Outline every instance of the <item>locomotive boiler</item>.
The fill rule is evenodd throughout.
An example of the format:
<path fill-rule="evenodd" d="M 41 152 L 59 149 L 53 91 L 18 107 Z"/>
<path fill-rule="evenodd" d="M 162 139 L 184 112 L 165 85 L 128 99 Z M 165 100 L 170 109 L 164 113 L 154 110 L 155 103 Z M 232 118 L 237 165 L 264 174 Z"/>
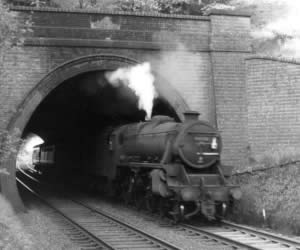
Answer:
<path fill-rule="evenodd" d="M 155 116 L 149 121 L 121 126 L 113 131 L 109 138 L 109 148 L 115 170 L 115 180 L 117 193 L 122 195 L 127 202 L 134 202 L 138 204 L 144 201 L 154 209 L 159 207 L 160 212 L 172 214 L 176 220 L 186 219 L 198 214 L 202 214 L 209 219 L 220 218 L 231 200 L 241 198 L 240 187 L 228 185 L 224 176 L 220 162 L 220 156 L 222 144 L 220 135 L 216 129 L 206 122 L 198 120 L 198 112 L 185 112 L 185 122 L 176 122 L 168 116 Z"/>

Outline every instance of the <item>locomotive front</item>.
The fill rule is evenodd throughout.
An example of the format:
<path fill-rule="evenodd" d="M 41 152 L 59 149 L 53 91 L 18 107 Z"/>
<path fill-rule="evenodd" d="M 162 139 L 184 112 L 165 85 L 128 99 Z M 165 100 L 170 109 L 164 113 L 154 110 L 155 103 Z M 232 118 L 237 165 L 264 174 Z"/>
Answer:
<path fill-rule="evenodd" d="M 110 140 L 110 145 L 113 152 L 119 174 L 119 183 L 126 183 L 121 188 L 137 200 L 139 193 L 141 200 L 146 196 L 150 205 L 154 197 L 159 197 L 160 205 L 177 219 L 188 218 L 201 213 L 208 219 L 214 219 L 221 216 L 228 204 L 231 198 L 239 199 L 241 195 L 239 187 L 228 185 L 222 172 L 222 167 L 220 163 L 221 143 L 221 137 L 214 127 L 204 121 L 198 121 L 198 112 L 185 112 L 185 121 L 181 123 L 175 122 L 172 118 L 164 116 L 153 117 L 151 121 L 123 126 L 114 132 Z"/>
<path fill-rule="evenodd" d="M 185 112 L 185 121 L 182 126 L 174 142 L 174 150 L 184 164 L 191 168 L 199 170 L 213 165 L 214 164 L 219 161 L 220 157 L 221 147 L 221 138 L 218 132 L 209 124 L 203 121 L 198 121 L 198 112 Z"/>

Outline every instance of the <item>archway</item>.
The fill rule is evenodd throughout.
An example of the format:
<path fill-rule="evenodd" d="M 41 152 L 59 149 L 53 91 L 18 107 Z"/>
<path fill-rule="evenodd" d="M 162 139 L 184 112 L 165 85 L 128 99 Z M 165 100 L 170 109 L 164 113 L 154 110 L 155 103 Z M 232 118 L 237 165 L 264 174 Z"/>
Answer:
<path fill-rule="evenodd" d="M 22 133 L 29 121 L 35 111 L 45 98 L 64 82 L 77 76 L 88 72 L 107 71 L 114 70 L 121 67 L 126 67 L 139 63 L 135 60 L 124 57 L 112 55 L 92 55 L 79 58 L 65 63 L 59 66 L 46 75 L 31 91 L 26 97 L 11 120 L 8 129 L 11 132 L 17 129 Z M 1 175 L 1 189 L 4 195 L 9 199 L 16 210 L 23 210 L 24 207 L 17 190 L 15 175 L 16 155 L 12 155 L 6 162 L 7 169 L 10 175 Z M 187 104 L 177 91 L 168 83 L 158 75 L 156 77 L 156 89 L 160 96 L 167 101 L 174 110 L 178 118 L 182 119 L 183 112 L 188 109 Z"/>

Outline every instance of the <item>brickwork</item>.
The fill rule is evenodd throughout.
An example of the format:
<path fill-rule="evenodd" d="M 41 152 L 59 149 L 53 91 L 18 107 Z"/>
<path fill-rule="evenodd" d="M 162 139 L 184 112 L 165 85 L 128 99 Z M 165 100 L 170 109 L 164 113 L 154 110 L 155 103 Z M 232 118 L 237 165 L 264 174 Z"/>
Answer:
<path fill-rule="evenodd" d="M 244 69 L 243 58 L 250 53 L 250 40 L 248 36 L 250 25 L 249 16 L 232 13 L 217 12 L 204 17 L 192 16 L 120 13 L 42 9 L 23 7 L 13 9 L 21 24 L 30 17 L 33 23 L 32 32 L 27 35 L 24 46 L 15 48 L 6 55 L 3 73 L 0 82 L 0 128 L 6 128 L 9 122 L 9 129 L 18 128 L 22 130 L 34 110 L 50 91 L 68 77 L 91 70 L 115 69 L 120 66 L 129 65 L 124 61 L 133 62 L 150 61 L 159 79 L 156 83 L 160 93 L 168 100 L 180 115 L 185 109 L 189 108 L 200 112 L 202 118 L 218 126 L 224 139 L 224 150 L 223 159 L 225 164 L 239 165 L 244 157 L 245 142 L 243 137 L 245 128 L 243 113 Z M 124 63 L 119 63 L 109 60 L 91 61 L 94 55 L 112 55 L 116 58 L 123 58 Z M 2 190 L 8 193 L 15 184 L 11 177 L 1 177 Z M 14 177 L 15 159 L 13 158 L 6 164 Z M 67 62 L 72 62 L 71 68 L 66 68 Z M 85 62 L 79 58 L 88 58 Z"/>
<path fill-rule="evenodd" d="M 34 37 L 27 40 L 26 44 L 55 46 L 96 47 L 106 47 L 115 48 L 117 47 L 134 49 L 139 48 L 144 50 L 149 49 L 174 49 L 180 43 L 192 50 L 207 50 L 209 37 L 209 17 L 200 17 L 186 16 L 185 18 L 175 15 L 158 15 L 154 16 L 126 14 L 118 15 L 111 13 L 76 12 L 72 11 L 68 12 L 58 12 L 57 9 L 48 9 L 48 11 L 35 11 L 32 18 Z M 28 11 L 32 8 L 15 8 L 15 10 L 19 10 L 18 14 L 20 22 L 24 22 L 28 17 Z"/>
<path fill-rule="evenodd" d="M 160 52 L 147 53 L 148 51 L 137 50 L 133 51 L 122 49 L 83 48 L 79 49 L 75 48 L 53 47 L 29 47 L 18 48 L 14 50 L 6 56 L 6 60 L 5 69 L 6 73 L 3 78 L 3 82 L 10 82 L 3 89 L 3 97 L 0 101 L 3 108 L 6 105 L 7 109 L 1 109 L 2 117 L 10 115 L 11 111 L 15 110 L 25 97 L 48 72 L 67 61 L 87 55 L 108 54 L 115 54 L 126 57 L 134 58 L 138 61 L 153 61 L 154 69 L 170 82 L 170 84 L 182 94 L 191 108 L 198 111 L 203 114 L 203 118 L 209 120 L 209 106 L 208 102 L 209 98 L 208 84 L 210 78 L 208 69 L 209 65 L 209 58 L 208 53 L 203 53 L 202 57 L 186 52 L 176 52 L 176 55 L 181 57 L 181 63 L 177 63 L 170 69 L 173 73 L 165 74 L 161 70 L 155 58 L 160 57 Z M 199 81 L 206 83 L 199 86 Z M 178 68 L 177 74 L 174 75 L 174 71 Z M 2 123 L 1 126 L 5 127 L 7 124 Z M 194 71 L 195 68 L 199 71 Z"/>
<path fill-rule="evenodd" d="M 245 128 L 245 77 L 245 68 L 244 59 L 251 51 L 249 32 L 250 34 L 250 19 L 246 16 L 221 15 L 211 13 L 211 42 L 210 47 L 214 52 L 211 53 L 213 82 L 214 90 L 217 125 L 222 135 L 223 143 L 223 150 L 222 159 L 224 163 L 241 167 L 245 162 L 246 147 Z"/>
<path fill-rule="evenodd" d="M 243 165 L 246 151 L 245 125 L 245 98 L 244 71 L 244 59 L 245 55 L 238 53 L 229 55 L 226 53 L 220 53 L 213 55 L 214 65 L 214 75 L 215 93 L 218 128 L 221 132 L 223 141 L 223 152 L 222 156 L 224 162 L 237 166 Z"/>
<path fill-rule="evenodd" d="M 284 145 L 300 146 L 299 138 L 300 134 L 300 62 L 268 58 L 253 57 L 246 60 L 247 72 L 247 86 L 246 84 L 248 132 L 247 132 L 249 145 L 253 154 L 258 154 L 269 149 L 273 146 Z"/>
<path fill-rule="evenodd" d="M 108 13 L 58 11 L 54 9 L 41 10 L 26 8 L 16 8 L 20 22 L 24 22 L 31 14 L 30 10 L 36 10 L 32 16 L 33 30 L 25 42 L 25 47 L 15 49 L 7 56 L 5 65 L 7 73 L 2 81 L 8 83 L 6 93 L 1 100 L 2 107 L 8 107 L 0 111 L 9 120 L 10 110 L 15 110 L 27 94 L 39 81 L 44 75 L 65 62 L 83 56 L 97 54 L 114 54 L 132 58 L 138 61 L 151 61 L 154 69 L 172 84 L 182 95 L 191 109 L 199 111 L 204 119 L 214 123 L 218 122 L 218 126 L 224 135 L 225 155 L 224 159 L 229 163 L 237 163 L 236 159 L 244 157 L 236 153 L 236 149 L 240 150 L 240 138 L 230 136 L 235 132 L 240 135 L 243 126 L 239 126 L 240 130 L 233 129 L 238 124 L 239 116 L 234 110 L 240 110 L 241 90 L 243 86 L 243 68 L 242 59 L 250 50 L 250 43 L 247 36 L 249 31 L 249 17 L 245 16 L 216 14 L 212 13 L 207 17 L 158 15 L 157 16 Z M 232 111 L 236 114 L 236 119 L 226 117 Z M 170 67 L 161 64 L 160 57 L 164 63 L 169 59 L 166 65 L 175 64 Z M 0 126 L 5 127 L 3 122 Z M 229 89 L 234 92 L 225 91 Z M 229 99 L 234 100 L 229 103 Z"/>
<path fill-rule="evenodd" d="M 16 108 L 29 90 L 36 85 L 43 75 L 65 62 L 83 56 L 97 54 L 113 54 L 133 58 L 138 61 L 151 61 L 154 68 L 168 80 L 183 95 L 190 107 L 200 112 L 203 119 L 211 120 L 209 97 L 211 95 L 209 87 L 210 80 L 209 33 L 209 17 L 180 16 L 158 15 L 154 16 L 142 15 L 107 13 L 57 11 L 56 9 L 49 9 L 41 11 L 36 10 L 32 16 L 33 32 L 25 41 L 25 47 L 17 49 L 7 56 L 7 75 L 4 81 L 10 83 L 10 89 L 15 91 L 15 99 L 4 100 L 8 106 Z M 161 63 L 158 59 L 164 57 L 162 50 L 170 52 L 172 57 L 177 57 L 176 63 L 171 67 L 171 73 L 167 75 L 160 69 Z M 18 19 L 23 23 L 29 17 L 31 8 L 15 8 L 18 14 Z M 14 77 L 10 72 L 18 72 L 18 78 Z M 25 82 L 17 92 L 19 82 Z M 33 62 L 32 69 L 28 61 Z M 173 77 L 176 70 L 178 77 Z"/>
<path fill-rule="evenodd" d="M 249 27 L 250 29 L 250 22 L 249 18 L 245 17 L 221 16 L 215 15 L 211 20 L 212 31 L 211 34 L 212 39 L 211 40 L 210 47 L 212 50 L 225 51 L 242 51 L 240 52 L 250 51 L 251 41 L 249 36 L 250 32 Z"/>

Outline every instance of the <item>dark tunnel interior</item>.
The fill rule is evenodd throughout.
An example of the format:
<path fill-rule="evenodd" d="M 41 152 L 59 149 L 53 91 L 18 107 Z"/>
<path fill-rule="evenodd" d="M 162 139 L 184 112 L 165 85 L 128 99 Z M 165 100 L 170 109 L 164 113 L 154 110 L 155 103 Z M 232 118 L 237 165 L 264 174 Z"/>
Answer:
<path fill-rule="evenodd" d="M 29 134 L 33 133 L 39 136 L 44 140 L 44 144 L 55 145 L 63 145 L 68 150 L 64 150 L 64 160 L 62 166 L 56 166 L 56 171 L 61 176 L 72 173 L 82 175 L 83 172 L 87 172 L 88 166 L 94 159 L 83 160 L 79 158 L 83 155 L 87 158 L 96 158 L 95 145 L 100 134 L 102 134 L 110 128 L 129 123 L 144 121 L 146 114 L 143 110 L 138 110 L 138 99 L 132 90 L 123 85 L 116 87 L 109 84 L 105 77 L 105 71 L 95 71 L 79 75 L 64 82 L 51 92 L 41 103 L 35 111 L 29 121 L 23 133 L 24 139 Z M 168 115 L 178 120 L 176 113 L 166 100 L 159 96 L 154 101 L 152 116 L 157 115 Z M 94 155 L 90 154 L 93 150 Z"/>

